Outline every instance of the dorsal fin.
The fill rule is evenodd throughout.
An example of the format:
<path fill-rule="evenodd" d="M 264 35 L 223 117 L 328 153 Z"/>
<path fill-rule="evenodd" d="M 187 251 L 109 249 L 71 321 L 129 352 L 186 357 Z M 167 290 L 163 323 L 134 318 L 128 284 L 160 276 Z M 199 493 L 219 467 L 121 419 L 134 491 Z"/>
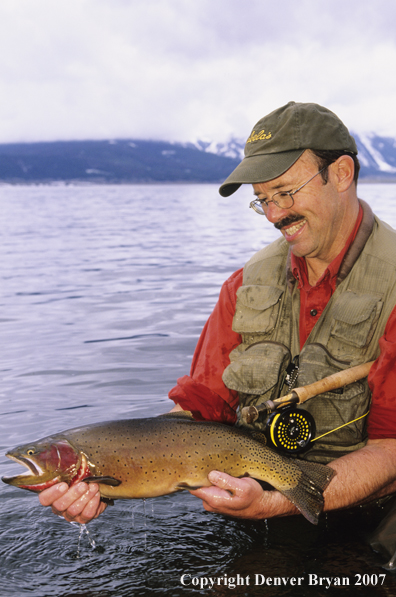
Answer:
<path fill-rule="evenodd" d="M 158 418 L 173 418 L 171 419 L 180 418 L 185 420 L 188 419 L 194 420 L 194 418 L 191 412 L 192 411 L 176 411 L 172 412 L 168 412 L 158 416 Z"/>

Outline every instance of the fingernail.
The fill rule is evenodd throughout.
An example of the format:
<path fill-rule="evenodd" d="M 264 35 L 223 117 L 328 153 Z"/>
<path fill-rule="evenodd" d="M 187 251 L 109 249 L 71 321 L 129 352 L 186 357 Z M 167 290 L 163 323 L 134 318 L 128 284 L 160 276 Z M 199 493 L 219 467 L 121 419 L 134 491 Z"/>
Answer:
<path fill-rule="evenodd" d="M 219 479 L 220 479 L 221 475 L 221 473 L 217 471 L 212 471 L 208 474 L 208 478 L 210 482 L 216 484 Z"/>
<path fill-rule="evenodd" d="M 76 486 L 77 491 L 82 495 L 83 494 L 87 491 L 87 484 L 83 483 L 84 482 L 79 482 Z"/>
<path fill-rule="evenodd" d="M 60 493 L 65 493 L 69 488 L 68 484 L 64 482 L 61 482 L 56 485 L 57 489 Z"/>

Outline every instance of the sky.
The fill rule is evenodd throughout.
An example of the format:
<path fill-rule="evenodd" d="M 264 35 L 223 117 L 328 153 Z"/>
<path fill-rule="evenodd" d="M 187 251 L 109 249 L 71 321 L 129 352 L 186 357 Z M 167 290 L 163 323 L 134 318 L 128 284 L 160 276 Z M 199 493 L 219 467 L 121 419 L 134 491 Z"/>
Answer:
<path fill-rule="evenodd" d="M 124 138 L 181 141 L 208 140 L 222 142 L 234 137 L 245 139 L 261 117 L 289 101 L 316 102 L 334 110 L 351 131 L 396 136 L 396 0 L 205 0 L 0 0 L 0 143 L 82 139 L 111 139 Z"/>

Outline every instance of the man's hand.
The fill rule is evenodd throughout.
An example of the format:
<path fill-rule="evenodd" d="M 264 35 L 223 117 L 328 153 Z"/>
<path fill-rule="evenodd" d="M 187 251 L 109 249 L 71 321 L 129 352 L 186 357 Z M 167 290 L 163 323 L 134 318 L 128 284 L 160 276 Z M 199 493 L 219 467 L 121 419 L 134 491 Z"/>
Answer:
<path fill-rule="evenodd" d="M 209 481 L 214 485 L 190 491 L 191 494 L 203 500 L 203 507 L 208 511 L 240 518 L 253 519 L 262 519 L 270 517 L 298 513 L 297 509 L 286 498 L 276 491 L 264 491 L 258 482 L 251 478 L 236 478 L 220 471 L 211 471 L 208 476 Z"/>
<path fill-rule="evenodd" d="M 106 504 L 100 500 L 99 485 L 94 483 L 90 484 L 81 482 L 69 488 L 66 483 L 58 483 L 40 493 L 39 498 L 40 503 L 44 506 L 51 506 L 53 512 L 58 515 L 63 517 L 69 522 L 77 522 L 81 524 L 85 524 L 97 517 L 105 510 Z"/>
<path fill-rule="evenodd" d="M 337 473 L 324 492 L 325 505 L 324 511 L 341 509 L 365 503 L 396 492 L 396 439 L 368 440 L 365 447 L 332 461 L 329 466 L 334 469 Z M 217 471 L 211 471 L 208 476 L 209 481 L 214 485 L 189 492 L 202 499 L 204 507 L 207 511 L 243 518 L 260 519 L 294 514 L 298 514 L 298 510 L 287 498 L 277 491 L 266 491 L 261 488 L 260 484 L 250 478 L 244 478 L 238 479 Z"/>

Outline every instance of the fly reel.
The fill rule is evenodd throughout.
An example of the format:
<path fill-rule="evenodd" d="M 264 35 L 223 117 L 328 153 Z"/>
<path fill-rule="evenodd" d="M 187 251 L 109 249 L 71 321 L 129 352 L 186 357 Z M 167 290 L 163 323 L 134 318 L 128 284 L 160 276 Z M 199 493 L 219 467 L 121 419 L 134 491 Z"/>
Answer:
<path fill-rule="evenodd" d="M 294 406 L 290 406 L 276 411 L 269 416 L 266 427 L 265 432 L 267 439 L 268 445 L 275 448 L 279 451 L 290 455 L 299 453 L 307 449 L 316 432 L 316 428 L 314 418 L 309 412 L 299 409 Z"/>

